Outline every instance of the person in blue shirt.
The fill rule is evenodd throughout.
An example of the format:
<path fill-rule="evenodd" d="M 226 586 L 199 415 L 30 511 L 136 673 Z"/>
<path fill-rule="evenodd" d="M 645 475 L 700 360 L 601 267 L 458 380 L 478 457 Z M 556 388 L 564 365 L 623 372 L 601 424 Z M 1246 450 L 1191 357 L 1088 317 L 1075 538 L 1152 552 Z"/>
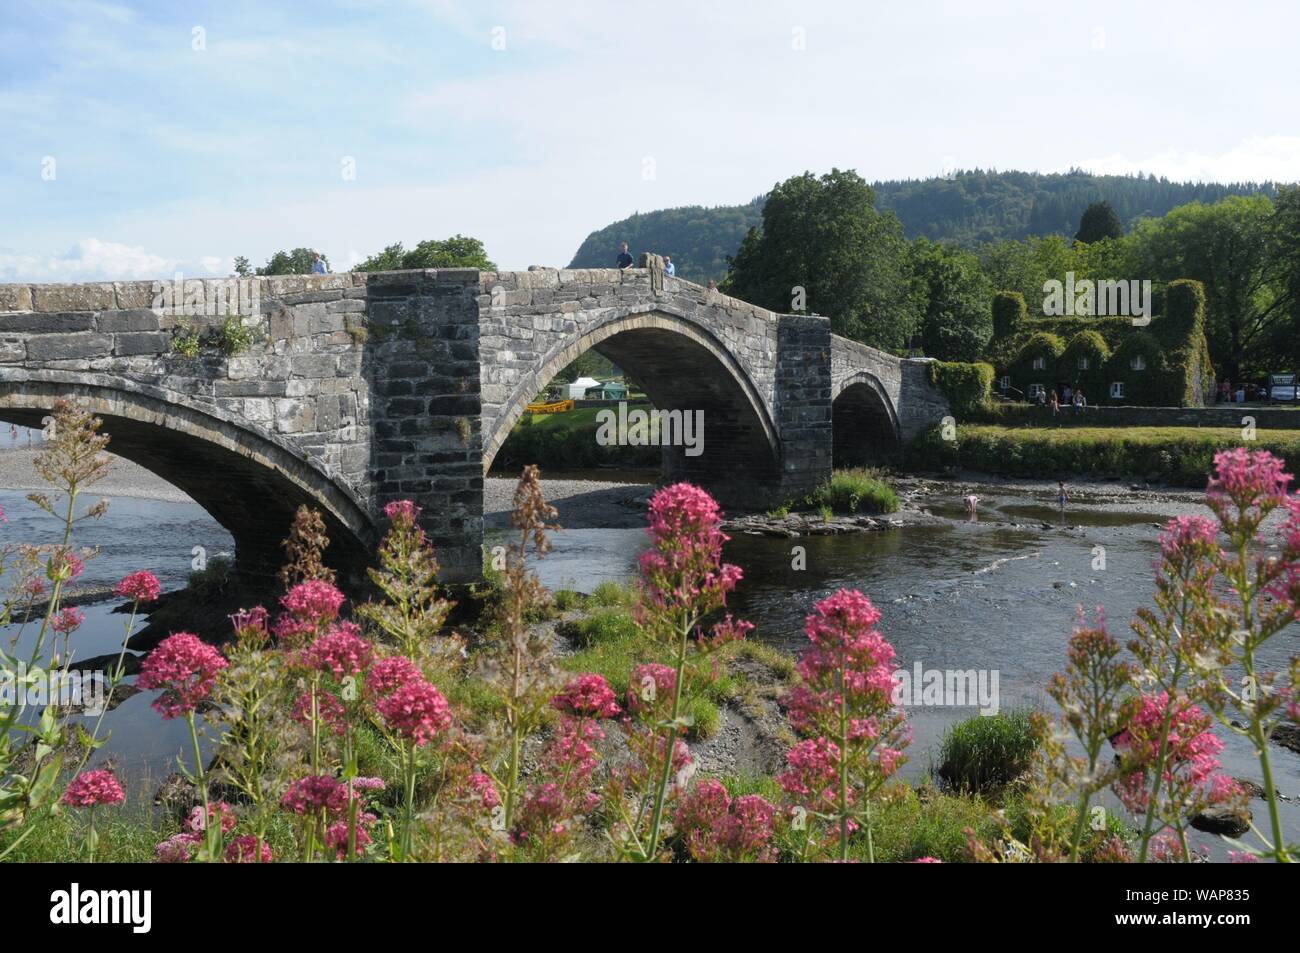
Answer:
<path fill-rule="evenodd" d="M 629 252 L 628 243 L 624 242 L 619 245 L 620 250 L 617 259 L 617 267 L 620 269 L 625 269 L 633 266 L 633 259 Z"/>
<path fill-rule="evenodd" d="M 328 274 L 325 262 L 317 251 L 312 251 L 311 256 L 312 260 L 311 265 L 311 274 Z"/>
<path fill-rule="evenodd" d="M 675 276 L 675 267 L 670 256 L 664 256 L 664 263 L 665 261 L 664 269 L 666 273 L 671 276 Z"/>

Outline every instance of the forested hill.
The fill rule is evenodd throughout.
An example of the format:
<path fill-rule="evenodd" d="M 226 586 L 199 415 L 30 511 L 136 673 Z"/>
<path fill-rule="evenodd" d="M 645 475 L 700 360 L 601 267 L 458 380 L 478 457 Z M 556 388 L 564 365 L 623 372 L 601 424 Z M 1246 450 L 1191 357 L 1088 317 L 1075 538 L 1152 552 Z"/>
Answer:
<path fill-rule="evenodd" d="M 1139 218 L 1162 216 L 1175 207 L 1194 201 L 1213 203 L 1230 194 L 1276 193 L 1272 183 L 1179 183 L 1151 176 L 1104 176 L 1076 171 L 1052 174 L 974 170 L 936 179 L 873 182 L 879 208 L 895 211 L 910 238 L 922 236 L 965 246 L 1057 233 L 1073 237 L 1084 209 L 1093 201 L 1108 200 L 1128 229 Z M 743 206 L 693 206 L 636 214 L 590 234 L 576 253 L 569 267 L 612 267 L 620 240 L 628 242 L 634 255 L 647 250 L 671 255 L 681 276 L 703 283 L 709 278 L 721 279 L 726 273 L 726 256 L 733 254 L 750 226 L 761 224 L 762 196 Z"/>
<path fill-rule="evenodd" d="M 644 250 L 671 255 L 679 276 L 703 284 L 710 278 L 721 280 L 727 272 L 726 257 L 733 254 L 750 227 L 761 224 L 762 196 L 745 205 L 712 207 L 690 206 L 636 214 L 590 234 L 577 251 L 569 267 L 614 267 L 620 241 L 627 241 L 635 258 Z"/>

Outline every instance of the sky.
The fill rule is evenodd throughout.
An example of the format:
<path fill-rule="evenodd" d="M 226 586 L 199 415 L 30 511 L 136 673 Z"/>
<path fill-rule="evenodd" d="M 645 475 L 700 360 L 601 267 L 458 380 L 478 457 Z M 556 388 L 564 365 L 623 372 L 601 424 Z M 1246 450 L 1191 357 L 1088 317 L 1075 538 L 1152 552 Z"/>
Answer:
<path fill-rule="evenodd" d="M 566 265 L 587 233 L 640 210 L 746 202 L 792 174 L 851 167 L 869 180 L 931 177 L 958 168 L 1154 173 L 1178 180 L 1299 180 L 1300 5 L 1291 0 L 1077 2 L 668 0 L 657 2 L 434 0 L 188 3 L 75 0 L 0 0 L 0 281 L 104 280 L 228 274 L 238 254 L 259 265 L 279 248 L 318 247 L 339 271 L 390 244 L 462 234 L 478 237 L 503 269 Z"/>

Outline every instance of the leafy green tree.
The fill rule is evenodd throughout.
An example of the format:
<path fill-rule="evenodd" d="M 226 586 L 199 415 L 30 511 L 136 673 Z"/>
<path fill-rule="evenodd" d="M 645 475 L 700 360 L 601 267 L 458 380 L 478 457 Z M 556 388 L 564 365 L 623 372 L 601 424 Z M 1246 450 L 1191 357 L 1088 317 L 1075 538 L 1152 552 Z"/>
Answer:
<path fill-rule="evenodd" d="M 236 256 L 234 260 L 234 270 L 235 274 L 241 277 L 251 277 L 253 273 L 249 260 L 246 256 Z"/>
<path fill-rule="evenodd" d="M 806 173 L 777 184 L 762 209 L 763 227 L 751 229 L 730 261 L 730 272 L 721 287 L 731 294 L 780 313 L 800 308 L 830 317 L 833 332 L 881 348 L 900 350 L 916 331 L 919 321 L 910 285 L 908 246 L 898 219 L 875 209 L 873 191 L 856 172 L 835 170 L 819 177 Z"/>
<path fill-rule="evenodd" d="M 1300 370 L 1300 185 L 1281 187 L 1276 200 L 1271 239 L 1270 256 L 1276 271 L 1276 290 L 1279 295 L 1282 314 L 1273 326 L 1268 352 L 1276 356 L 1282 369 L 1290 371 Z"/>
<path fill-rule="evenodd" d="M 1081 217 L 1079 228 L 1075 236 L 1075 242 L 1085 244 L 1106 239 L 1115 239 L 1122 238 L 1124 234 L 1122 222 L 1112 206 L 1106 200 L 1090 204 Z"/>
<path fill-rule="evenodd" d="M 272 255 L 265 265 L 256 269 L 256 274 L 260 276 L 266 276 L 300 274 L 311 274 L 313 248 L 300 247 L 287 251 L 279 251 Z M 328 270 L 329 266 L 326 256 L 320 255 Z"/>
<path fill-rule="evenodd" d="M 1277 366 L 1278 358 L 1268 350 L 1286 316 L 1288 300 L 1275 256 L 1277 250 L 1272 202 L 1265 196 L 1232 196 L 1212 205 L 1193 203 L 1177 208 L 1161 219 L 1143 221 L 1134 232 L 1134 265 L 1141 273 L 1134 276 L 1164 283 L 1188 277 L 1204 283 L 1207 301 L 1207 337 L 1213 363 L 1235 381 L 1242 379 L 1243 371 Z"/>
<path fill-rule="evenodd" d="M 980 270 L 976 255 L 919 238 L 911 250 L 915 292 L 921 313 L 921 341 L 925 354 L 945 361 L 975 361 L 981 358 L 992 333 L 991 286 Z"/>
<path fill-rule="evenodd" d="M 424 240 L 408 251 L 400 241 L 391 245 L 357 265 L 354 270 L 366 272 L 415 269 L 456 268 L 474 268 L 485 271 L 496 271 L 496 266 L 487 256 L 483 243 L 478 239 L 457 234 L 445 240 Z"/>

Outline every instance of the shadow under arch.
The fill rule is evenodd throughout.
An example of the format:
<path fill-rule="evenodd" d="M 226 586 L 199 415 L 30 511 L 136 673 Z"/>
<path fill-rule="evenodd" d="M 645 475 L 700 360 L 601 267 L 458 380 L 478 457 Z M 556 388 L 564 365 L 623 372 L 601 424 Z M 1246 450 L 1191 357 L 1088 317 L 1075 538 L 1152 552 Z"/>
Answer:
<path fill-rule="evenodd" d="M 893 403 L 877 377 L 867 371 L 860 371 L 846 378 L 834 387 L 832 394 L 833 466 L 837 468 L 860 466 L 894 460 L 901 450 L 900 428 Z"/>
<path fill-rule="evenodd" d="M 242 577 L 262 581 L 273 577 L 285 558 L 281 545 L 299 505 L 309 505 L 321 511 L 331 543 L 324 559 L 347 579 L 360 578 L 377 532 L 363 506 L 346 490 L 293 451 L 253 431 L 208 412 L 143 393 L 139 387 L 123 381 L 119 387 L 87 382 L 76 374 L 58 375 L 43 371 L 40 380 L 0 380 L 0 421 L 41 429 L 43 419 L 60 399 L 72 401 L 103 420 L 101 431 L 111 437 L 108 450 L 142 466 L 187 494 L 232 535 L 236 543 L 235 568 Z"/>
<path fill-rule="evenodd" d="M 617 364 L 659 411 L 703 411 L 703 445 L 698 455 L 687 455 L 685 446 L 664 447 L 664 476 L 670 480 L 687 480 L 710 489 L 720 501 L 734 505 L 764 500 L 780 476 L 780 441 L 765 402 L 747 372 L 719 339 L 697 324 L 666 311 L 657 309 L 615 314 L 586 329 L 579 336 L 546 354 L 538 370 L 512 393 L 484 446 L 483 463 L 485 474 L 538 387 L 591 348 Z"/>

